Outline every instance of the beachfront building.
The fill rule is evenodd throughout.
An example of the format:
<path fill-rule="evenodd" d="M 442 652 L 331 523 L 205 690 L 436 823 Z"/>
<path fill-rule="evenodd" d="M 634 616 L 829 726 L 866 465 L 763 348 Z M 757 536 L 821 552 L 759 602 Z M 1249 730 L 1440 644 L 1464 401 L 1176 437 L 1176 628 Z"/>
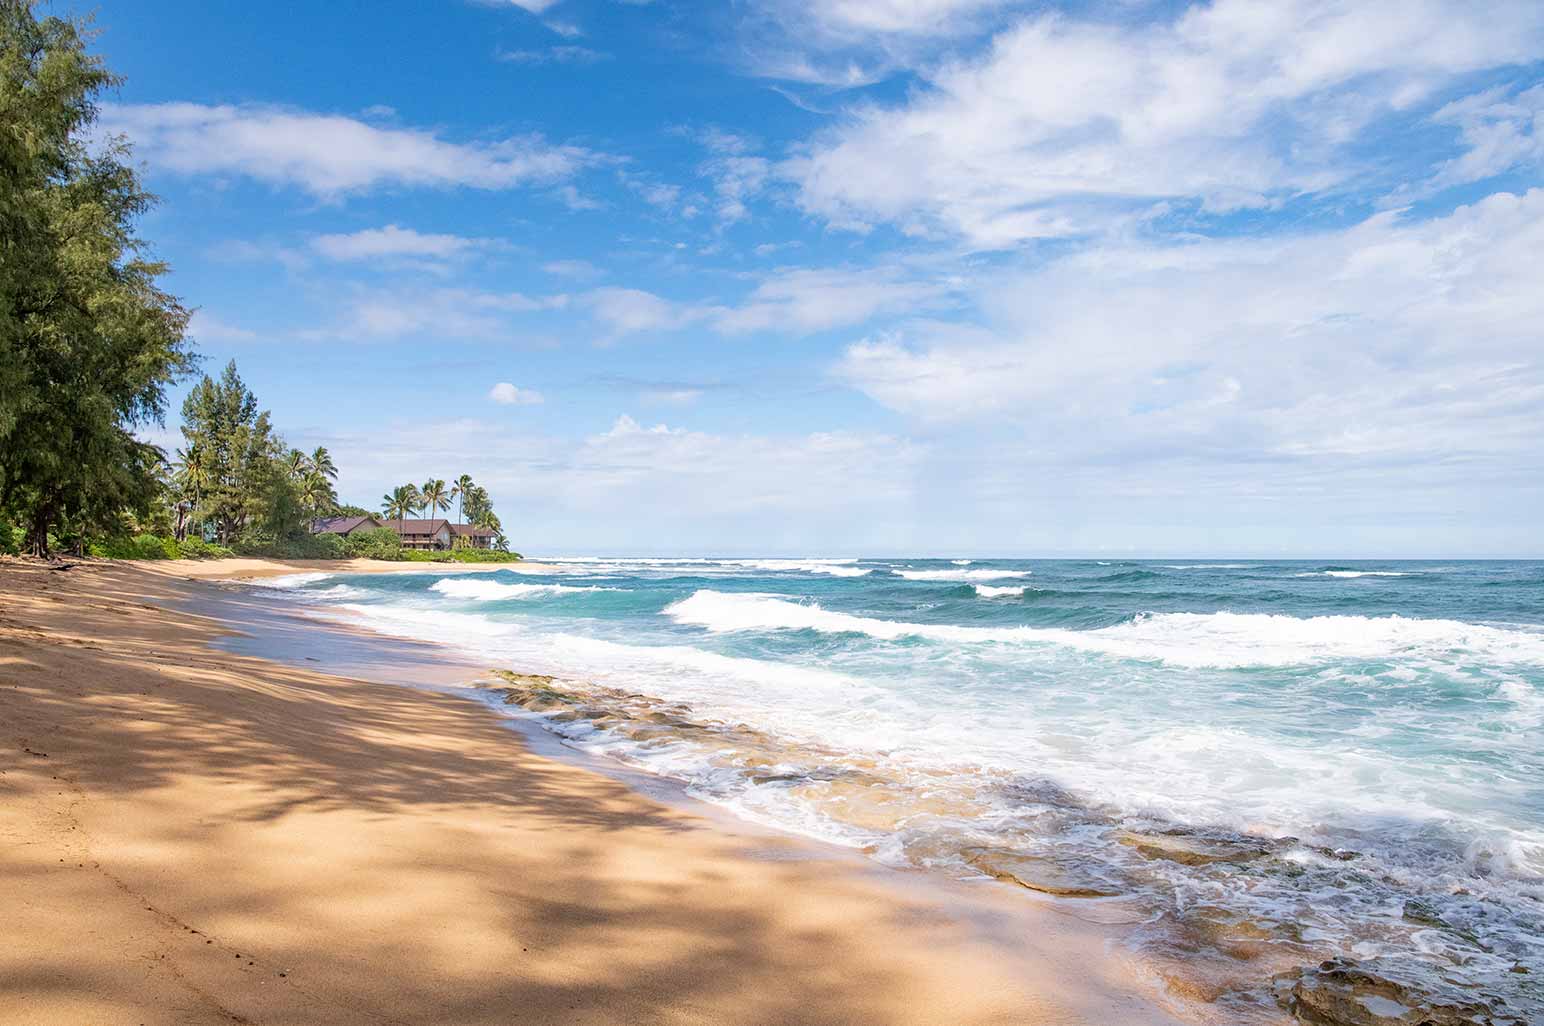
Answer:
<path fill-rule="evenodd" d="M 461 543 L 465 546 L 480 549 L 490 549 L 494 547 L 495 532 L 487 528 L 466 524 L 455 523 L 451 525 L 453 536 L 457 539 L 466 539 Z"/>
<path fill-rule="evenodd" d="M 380 525 L 398 534 L 403 548 L 440 551 L 450 549 L 453 544 L 454 535 L 451 522 L 444 519 L 385 519 L 380 521 Z"/>
<path fill-rule="evenodd" d="M 313 534 L 331 534 L 341 536 L 347 536 L 357 531 L 365 531 L 379 529 L 383 526 L 382 522 L 369 515 L 362 516 L 344 516 L 319 519 L 312 522 L 311 530 Z"/>
<path fill-rule="evenodd" d="M 486 528 L 467 524 L 453 523 L 444 519 L 380 519 L 367 515 L 327 518 L 313 521 L 312 534 L 332 534 L 345 537 L 355 532 L 383 529 L 391 530 L 399 536 L 403 548 L 437 551 L 448 550 L 457 546 L 481 549 L 494 548 L 495 532 Z"/>

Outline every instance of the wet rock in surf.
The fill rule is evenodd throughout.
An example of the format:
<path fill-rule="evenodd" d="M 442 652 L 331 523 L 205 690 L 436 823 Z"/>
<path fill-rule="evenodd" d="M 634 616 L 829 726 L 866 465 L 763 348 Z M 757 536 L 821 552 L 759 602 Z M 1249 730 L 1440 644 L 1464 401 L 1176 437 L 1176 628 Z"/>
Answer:
<path fill-rule="evenodd" d="M 1115 835 L 1118 842 L 1134 849 L 1139 855 L 1149 859 L 1162 859 L 1190 866 L 1200 866 L 1218 863 L 1238 863 L 1250 861 L 1270 854 L 1273 847 L 1264 842 L 1251 839 L 1221 839 L 1192 834 L 1144 833 L 1126 830 Z"/>
<path fill-rule="evenodd" d="M 1320 1026 L 1525 1026 L 1523 1019 L 1511 1014 L 1499 998 L 1481 1001 L 1457 986 L 1432 980 L 1416 980 L 1409 972 L 1339 958 L 1278 975 L 1272 983 L 1279 1003 L 1299 1021 Z"/>
<path fill-rule="evenodd" d="M 1119 893 L 1103 881 L 1083 876 L 1051 860 L 992 849 L 967 849 L 961 853 L 971 866 L 1000 881 L 1013 883 L 1031 890 L 1062 897 L 1093 898 L 1112 897 Z"/>

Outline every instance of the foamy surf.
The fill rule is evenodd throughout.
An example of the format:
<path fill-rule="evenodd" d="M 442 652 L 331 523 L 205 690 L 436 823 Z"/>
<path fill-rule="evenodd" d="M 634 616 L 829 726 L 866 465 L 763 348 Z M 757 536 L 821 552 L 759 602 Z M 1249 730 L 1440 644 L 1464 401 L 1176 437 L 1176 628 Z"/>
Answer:
<path fill-rule="evenodd" d="M 703 589 L 663 609 L 668 617 L 715 632 L 810 630 L 823 633 L 856 634 L 887 641 L 909 638 L 972 644 L 1054 645 L 1136 661 L 1155 661 L 1193 668 L 1235 668 L 1303 665 L 1341 660 L 1447 659 L 1462 655 L 1503 663 L 1544 664 L 1544 631 L 1511 630 L 1447 620 L 1417 620 L 1400 617 L 1326 616 L 1302 618 L 1268 614 L 1178 613 L 1140 614 L 1125 623 L 1094 630 L 1022 627 L 981 627 L 894 621 L 828 610 L 813 602 L 802 602 L 764 593 L 732 593 Z"/>
<path fill-rule="evenodd" d="M 902 578 L 915 581 L 970 582 L 1023 578 L 1031 575 L 1032 571 L 976 569 L 950 570 L 918 570 L 896 569 L 894 573 Z"/>
<path fill-rule="evenodd" d="M 622 589 L 595 586 L 550 584 L 507 584 L 482 579 L 446 578 L 434 583 L 429 590 L 452 598 L 483 602 L 489 602 L 604 591 L 618 591 Z"/>

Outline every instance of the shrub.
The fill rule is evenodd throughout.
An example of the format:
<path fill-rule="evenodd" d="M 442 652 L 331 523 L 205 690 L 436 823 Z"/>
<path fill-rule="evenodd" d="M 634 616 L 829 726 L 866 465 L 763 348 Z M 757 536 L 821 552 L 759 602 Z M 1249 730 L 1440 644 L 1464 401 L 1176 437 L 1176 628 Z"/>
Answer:
<path fill-rule="evenodd" d="M 343 555 L 354 558 L 364 558 L 386 560 L 397 560 L 405 558 L 399 536 L 392 530 L 385 528 L 357 531 L 340 540 Z"/>
<path fill-rule="evenodd" d="M 207 559 L 230 558 L 236 554 L 231 549 L 220 545 L 208 543 L 195 536 L 191 536 L 178 544 L 183 559 Z"/>
<path fill-rule="evenodd" d="M 182 557 L 178 544 L 173 538 L 147 534 L 141 534 L 130 537 L 109 539 L 92 544 L 87 548 L 90 554 L 99 558 L 148 560 L 177 559 Z"/>
<path fill-rule="evenodd" d="M 502 563 L 519 561 L 523 557 L 518 553 L 487 549 L 461 548 L 453 550 L 448 554 L 450 561 L 466 563 Z"/>
<path fill-rule="evenodd" d="M 232 544 L 235 555 L 281 559 L 345 559 L 343 541 L 334 535 L 311 535 L 307 534 L 286 538 L 268 538 L 258 535 L 249 536 L 239 539 Z"/>

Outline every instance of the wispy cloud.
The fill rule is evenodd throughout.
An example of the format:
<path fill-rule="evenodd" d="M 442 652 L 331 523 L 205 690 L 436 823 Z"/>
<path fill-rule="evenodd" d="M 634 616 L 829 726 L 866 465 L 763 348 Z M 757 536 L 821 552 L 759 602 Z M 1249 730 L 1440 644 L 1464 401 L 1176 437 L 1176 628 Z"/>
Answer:
<path fill-rule="evenodd" d="M 1293 463 L 1309 460 L 1324 480 L 1346 465 L 1366 468 L 1369 461 L 1423 466 L 1423 475 L 1453 474 L 1487 464 L 1503 467 L 1536 449 L 1538 426 L 1544 422 L 1544 366 L 1538 359 L 1538 325 L 1544 322 L 1544 290 L 1538 289 L 1535 255 L 1544 244 L 1544 189 L 1521 196 L 1500 194 L 1436 220 L 1412 223 L 1386 212 L 1345 230 L 1273 239 L 1238 239 L 1106 248 L 1071 255 L 1046 267 L 985 275 L 976 285 L 980 325 L 921 322 L 850 345 L 836 368 L 839 376 L 887 406 L 934 423 L 973 424 L 972 430 L 1013 424 L 1029 460 L 1154 466 L 1171 460 L 1237 474 L 1260 462 Z"/>
<path fill-rule="evenodd" d="M 492 190 L 561 181 L 599 157 L 581 147 L 553 145 L 534 135 L 514 137 L 491 143 L 447 141 L 432 131 L 374 125 L 352 117 L 254 105 L 238 106 L 176 103 L 104 106 L 103 128 L 126 135 L 134 142 L 136 155 L 162 171 L 191 175 L 242 176 L 274 185 L 297 187 L 325 199 L 382 186 L 463 187 Z"/>
<path fill-rule="evenodd" d="M 392 224 L 380 228 L 360 230 L 352 233 L 318 235 L 311 240 L 312 249 L 325 258 L 336 261 L 377 261 L 410 258 L 442 261 L 464 256 L 497 245 L 495 240 L 459 236 L 450 234 L 422 233 Z"/>
<path fill-rule="evenodd" d="M 529 65 L 560 64 L 591 64 L 611 59 L 612 54 L 577 45 L 560 45 L 537 50 L 528 49 L 505 51 L 501 51 L 496 54 L 496 59 L 502 62 Z"/>

